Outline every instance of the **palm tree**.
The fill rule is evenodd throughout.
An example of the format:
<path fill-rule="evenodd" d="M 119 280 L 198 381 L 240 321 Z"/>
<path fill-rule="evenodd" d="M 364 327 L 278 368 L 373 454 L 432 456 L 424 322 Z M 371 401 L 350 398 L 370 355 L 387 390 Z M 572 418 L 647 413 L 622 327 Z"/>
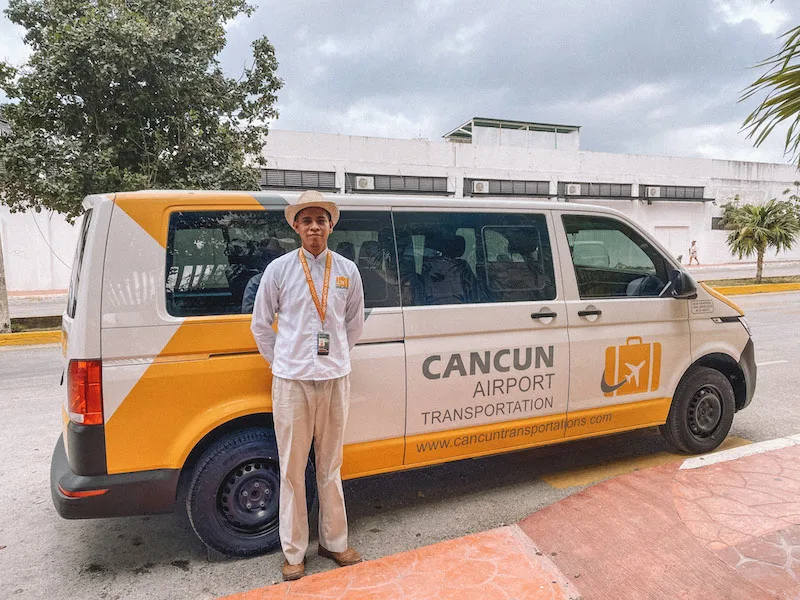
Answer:
<path fill-rule="evenodd" d="M 762 279 L 764 253 L 769 248 L 774 248 L 778 252 L 782 250 L 790 250 L 800 232 L 800 223 L 797 209 L 793 202 L 773 199 L 761 205 L 746 204 L 741 206 L 736 202 L 725 205 L 723 209 L 723 226 L 731 231 L 727 239 L 728 247 L 739 259 L 757 254 L 757 265 L 756 280 L 759 284 Z"/>
<path fill-rule="evenodd" d="M 760 63 L 757 67 L 766 67 L 767 71 L 746 89 L 742 95 L 740 101 L 746 100 L 757 94 L 766 92 L 766 96 L 760 104 L 744 121 L 743 129 L 749 130 L 748 138 L 754 138 L 754 145 L 759 146 L 771 133 L 776 125 L 784 121 L 790 121 L 785 140 L 785 152 L 791 155 L 794 162 L 800 163 L 800 25 L 780 36 L 784 39 L 784 45 L 778 53 Z"/>

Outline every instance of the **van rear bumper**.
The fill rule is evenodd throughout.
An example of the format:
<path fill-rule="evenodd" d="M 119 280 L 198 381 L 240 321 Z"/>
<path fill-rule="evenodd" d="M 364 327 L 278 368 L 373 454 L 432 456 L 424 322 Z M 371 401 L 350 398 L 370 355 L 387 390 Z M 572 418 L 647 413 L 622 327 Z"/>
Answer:
<path fill-rule="evenodd" d="M 50 479 L 51 493 L 54 505 L 60 516 L 67 519 L 80 519 L 155 514 L 169 512 L 174 509 L 180 470 L 164 469 L 119 474 L 86 476 L 78 475 L 71 471 L 65 450 L 62 435 L 57 442 L 51 461 Z M 93 495 L 79 495 L 83 492 L 97 492 L 101 490 L 107 491 Z"/>

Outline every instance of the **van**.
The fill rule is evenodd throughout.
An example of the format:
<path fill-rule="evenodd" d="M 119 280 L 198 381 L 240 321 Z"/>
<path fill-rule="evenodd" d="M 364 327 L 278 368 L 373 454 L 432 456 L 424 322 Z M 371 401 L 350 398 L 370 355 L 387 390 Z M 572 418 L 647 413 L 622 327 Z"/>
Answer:
<path fill-rule="evenodd" d="M 364 284 L 366 319 L 363 336 L 352 353 L 352 403 L 345 437 L 343 478 L 349 479 L 657 426 L 671 449 L 683 453 L 702 453 L 716 448 L 728 434 L 734 414 L 751 403 L 756 379 L 754 348 L 742 310 L 725 297 L 692 279 L 661 245 L 620 212 L 595 206 L 521 200 L 330 194 L 341 206 L 341 219 L 329 238 L 329 247 L 358 264 Z M 213 550 L 231 556 L 250 556 L 278 548 L 278 457 L 271 416 L 270 372 L 250 333 L 252 298 L 263 270 L 272 259 L 299 248 L 297 238 L 284 219 L 284 208 L 298 193 L 146 191 L 87 196 L 63 326 L 66 383 L 62 432 L 51 461 L 52 498 L 60 515 L 68 519 L 150 514 L 184 508 L 198 537 Z M 310 459 L 307 470 L 307 505 L 314 503 L 314 466 Z"/>

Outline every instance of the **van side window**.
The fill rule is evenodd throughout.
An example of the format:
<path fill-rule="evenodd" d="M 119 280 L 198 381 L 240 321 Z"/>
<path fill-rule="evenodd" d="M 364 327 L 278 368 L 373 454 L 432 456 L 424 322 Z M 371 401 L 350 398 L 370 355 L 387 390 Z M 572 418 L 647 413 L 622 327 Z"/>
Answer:
<path fill-rule="evenodd" d="M 67 305 L 67 314 L 70 318 L 74 318 L 77 305 L 77 297 L 80 280 L 82 266 L 87 240 L 87 236 L 92 216 L 92 208 L 84 213 L 73 263 Z"/>
<path fill-rule="evenodd" d="M 298 237 L 286 221 L 282 211 L 195 211 L 173 213 L 170 218 L 167 250 L 166 303 L 168 312 L 175 317 L 251 313 L 263 271 L 273 260 L 300 247 Z M 364 281 L 366 307 L 399 306 L 399 289 L 390 214 L 386 212 L 346 211 L 329 238 L 329 247 L 357 263 Z"/>
<path fill-rule="evenodd" d="M 413 213 L 397 212 L 395 216 L 401 284 L 404 304 L 417 306 L 477 303 L 552 300 L 556 294 L 552 255 L 544 216 L 531 214 L 473 213 Z"/>
<path fill-rule="evenodd" d="M 669 282 L 669 265 L 664 257 L 638 233 L 627 225 L 612 218 L 583 215 L 563 215 L 563 221 L 581 298 L 644 297 L 659 297 Z"/>
<path fill-rule="evenodd" d="M 400 287 L 392 227 L 391 216 L 389 212 L 347 210 L 342 212 L 339 220 L 328 240 L 328 247 L 356 263 L 362 278 L 366 308 L 391 307 L 400 306 Z"/>
<path fill-rule="evenodd" d="M 173 213 L 170 219 L 167 252 L 166 287 L 167 311 L 175 317 L 232 314 L 252 311 L 252 305 L 262 272 L 272 260 L 298 247 L 297 236 L 285 221 L 282 211 L 197 211 Z"/>

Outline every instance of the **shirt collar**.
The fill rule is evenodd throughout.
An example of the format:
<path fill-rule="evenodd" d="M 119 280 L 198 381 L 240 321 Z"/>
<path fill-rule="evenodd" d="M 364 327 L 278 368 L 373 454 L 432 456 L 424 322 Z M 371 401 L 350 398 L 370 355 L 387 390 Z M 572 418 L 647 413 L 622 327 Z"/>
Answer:
<path fill-rule="evenodd" d="M 302 252 L 303 252 L 307 260 L 315 261 L 326 260 L 327 254 L 329 250 L 327 247 L 316 257 L 311 253 L 304 248 L 302 248 Z"/>

